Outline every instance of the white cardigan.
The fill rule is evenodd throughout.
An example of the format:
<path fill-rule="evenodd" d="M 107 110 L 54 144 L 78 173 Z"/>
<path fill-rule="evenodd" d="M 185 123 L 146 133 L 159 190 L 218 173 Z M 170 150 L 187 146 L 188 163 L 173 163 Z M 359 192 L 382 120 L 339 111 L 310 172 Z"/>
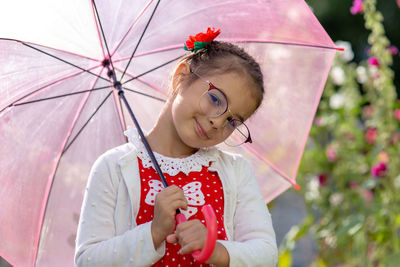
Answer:
<path fill-rule="evenodd" d="M 165 241 L 155 251 L 151 234 L 151 222 L 136 225 L 136 219 L 139 209 L 141 190 L 136 148 L 132 143 L 128 143 L 110 150 L 97 159 L 92 168 L 89 178 L 82 206 L 76 241 L 75 262 L 77 266 L 122 266 L 150 266 L 162 258 L 165 252 Z M 217 171 L 222 182 L 224 195 L 224 225 L 228 240 L 218 240 L 228 251 L 230 258 L 230 266 L 277 266 L 277 248 L 275 236 L 270 214 L 261 193 L 251 168 L 247 161 L 239 155 L 230 154 L 216 149 L 209 150 L 216 159 L 209 168 L 212 171 Z"/>

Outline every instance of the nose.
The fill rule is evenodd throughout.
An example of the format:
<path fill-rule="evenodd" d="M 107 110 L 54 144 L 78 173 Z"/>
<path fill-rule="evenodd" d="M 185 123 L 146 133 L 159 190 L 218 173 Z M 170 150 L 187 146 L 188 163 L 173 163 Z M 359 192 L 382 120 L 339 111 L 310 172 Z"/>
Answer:
<path fill-rule="evenodd" d="M 227 117 L 222 115 L 222 116 L 211 118 L 209 118 L 209 121 L 213 128 L 217 129 L 223 129 L 228 121 L 227 122 Z"/>

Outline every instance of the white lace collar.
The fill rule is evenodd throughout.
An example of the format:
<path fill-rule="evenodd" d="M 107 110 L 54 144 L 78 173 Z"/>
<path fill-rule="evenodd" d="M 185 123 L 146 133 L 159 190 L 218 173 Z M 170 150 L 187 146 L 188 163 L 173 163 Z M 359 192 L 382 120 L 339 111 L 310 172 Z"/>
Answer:
<path fill-rule="evenodd" d="M 201 148 L 195 153 L 185 158 L 174 158 L 165 156 L 158 153 L 154 151 L 154 154 L 158 162 L 163 173 L 166 173 L 172 176 L 174 176 L 181 171 L 187 175 L 188 174 L 193 171 L 201 171 L 203 166 L 209 166 L 210 162 L 216 161 L 216 147 L 211 147 L 209 148 Z M 128 126 L 128 129 L 124 133 L 128 138 L 129 142 L 133 144 L 137 150 L 137 155 L 142 161 L 143 166 L 146 168 L 150 167 L 154 167 L 145 147 L 135 127 Z"/>

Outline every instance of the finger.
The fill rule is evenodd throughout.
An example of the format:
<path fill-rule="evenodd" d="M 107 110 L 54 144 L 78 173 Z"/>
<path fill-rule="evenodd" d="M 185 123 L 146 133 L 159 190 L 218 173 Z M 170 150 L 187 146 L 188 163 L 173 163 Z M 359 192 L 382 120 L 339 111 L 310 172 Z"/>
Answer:
<path fill-rule="evenodd" d="M 196 250 L 201 250 L 203 247 L 199 241 L 197 240 L 194 241 L 189 243 L 183 246 L 182 247 L 178 252 L 178 254 L 185 254 L 190 253 Z"/>
<path fill-rule="evenodd" d="M 169 243 L 174 243 L 174 244 L 178 242 L 178 240 L 176 234 L 171 234 L 167 236 L 166 241 Z"/>
<path fill-rule="evenodd" d="M 179 224 L 176 229 L 177 233 L 180 233 L 188 229 L 190 229 L 193 231 L 205 229 L 205 227 L 198 219 L 194 219 L 194 220 L 185 221 L 185 222 Z"/>
<path fill-rule="evenodd" d="M 186 210 L 187 208 L 187 204 L 184 200 L 178 199 L 174 200 L 173 200 L 169 206 L 173 211 L 177 211 L 175 210 L 180 209 Z"/>

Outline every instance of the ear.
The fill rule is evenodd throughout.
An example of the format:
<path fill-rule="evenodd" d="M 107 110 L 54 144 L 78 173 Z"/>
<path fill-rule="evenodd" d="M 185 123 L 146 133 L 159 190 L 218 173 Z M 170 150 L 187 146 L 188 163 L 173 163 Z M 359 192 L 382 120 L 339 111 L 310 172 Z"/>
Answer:
<path fill-rule="evenodd" d="M 188 63 L 184 62 L 181 62 L 176 68 L 172 77 L 172 81 L 173 91 L 176 92 L 177 90 L 188 76 L 190 73 L 190 67 Z"/>

